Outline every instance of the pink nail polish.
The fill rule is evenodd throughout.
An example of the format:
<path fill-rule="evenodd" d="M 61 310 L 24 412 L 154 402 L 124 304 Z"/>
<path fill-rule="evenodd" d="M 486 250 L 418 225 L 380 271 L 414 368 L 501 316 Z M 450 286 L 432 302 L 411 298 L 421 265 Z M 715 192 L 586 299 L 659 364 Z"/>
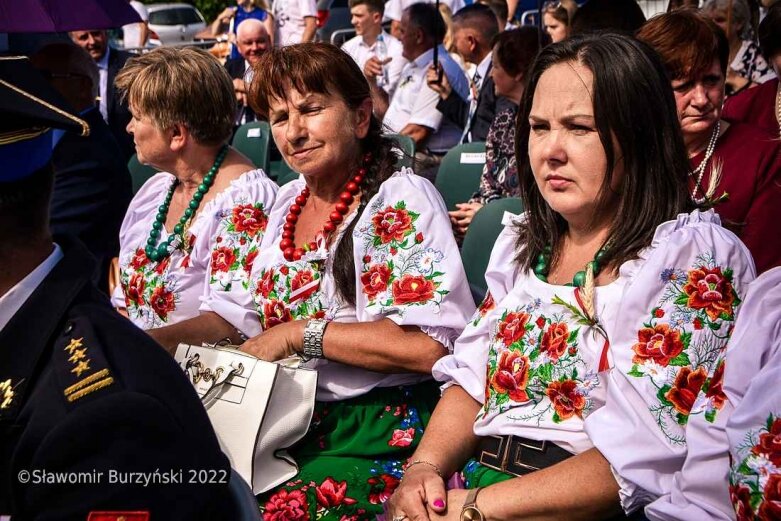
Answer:
<path fill-rule="evenodd" d="M 434 507 L 439 508 L 444 508 L 445 504 L 443 500 L 442 499 L 438 499 L 433 502 Z"/>

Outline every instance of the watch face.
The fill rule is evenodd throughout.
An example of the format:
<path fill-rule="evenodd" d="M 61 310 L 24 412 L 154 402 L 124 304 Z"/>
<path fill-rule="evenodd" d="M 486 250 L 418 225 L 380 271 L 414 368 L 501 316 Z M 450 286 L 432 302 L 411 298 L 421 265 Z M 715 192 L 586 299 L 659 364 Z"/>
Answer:
<path fill-rule="evenodd" d="M 482 514 L 479 509 L 474 506 L 465 506 L 462 511 L 460 519 L 463 521 L 484 521 L 484 518 Z"/>

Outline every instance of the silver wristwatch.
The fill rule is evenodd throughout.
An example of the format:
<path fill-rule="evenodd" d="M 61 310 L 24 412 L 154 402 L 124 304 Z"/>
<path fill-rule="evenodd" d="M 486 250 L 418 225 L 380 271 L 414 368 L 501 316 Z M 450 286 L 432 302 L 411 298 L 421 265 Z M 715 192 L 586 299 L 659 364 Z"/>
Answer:
<path fill-rule="evenodd" d="M 328 321 L 321 319 L 309 319 L 305 327 L 303 345 L 303 357 L 306 361 L 312 358 L 323 358 L 323 342 L 324 334 Z"/>

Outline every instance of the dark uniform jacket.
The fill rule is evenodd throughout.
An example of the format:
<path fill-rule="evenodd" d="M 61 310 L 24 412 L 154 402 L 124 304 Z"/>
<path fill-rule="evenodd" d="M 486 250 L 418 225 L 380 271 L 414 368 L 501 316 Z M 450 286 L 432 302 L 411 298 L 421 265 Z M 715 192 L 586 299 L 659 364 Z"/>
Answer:
<path fill-rule="evenodd" d="M 225 63 L 225 67 L 232 79 L 242 79 L 245 77 L 246 69 L 246 60 L 241 56 L 240 58 L 228 59 Z M 237 111 L 244 111 L 245 118 L 245 122 L 248 123 L 256 120 L 257 118 L 255 113 L 251 107 L 238 104 L 237 107 Z"/>
<path fill-rule="evenodd" d="M 132 135 L 128 133 L 126 129 L 131 118 L 131 114 L 128 107 L 127 99 L 121 101 L 114 86 L 115 77 L 124 66 L 127 60 L 134 55 L 127 52 L 111 48 L 109 52 L 107 82 L 107 96 L 106 105 L 107 109 L 108 125 L 120 148 L 123 161 L 126 165 L 130 158 L 135 152 L 135 147 Z"/>
<path fill-rule="evenodd" d="M 173 359 L 141 330 L 115 312 L 104 297 L 89 282 L 93 261 L 83 246 L 59 241 L 65 255 L 0 333 L 0 514 L 12 514 L 14 520 L 85 520 L 91 511 L 147 511 L 153 520 L 196 519 L 232 519 L 227 486 L 230 469 L 198 397 Z M 189 484 L 192 480 L 217 482 L 206 485 Z M 64 480 L 78 481 L 73 484 L 51 483 Z M 140 479 L 152 482 L 146 486 L 138 484 Z"/>

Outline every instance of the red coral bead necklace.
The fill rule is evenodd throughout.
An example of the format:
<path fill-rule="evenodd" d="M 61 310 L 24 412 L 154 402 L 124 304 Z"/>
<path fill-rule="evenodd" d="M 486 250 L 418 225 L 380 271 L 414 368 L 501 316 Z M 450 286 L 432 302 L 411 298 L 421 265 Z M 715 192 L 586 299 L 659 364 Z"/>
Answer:
<path fill-rule="evenodd" d="M 295 247 L 295 232 L 298 219 L 310 195 L 310 187 L 305 187 L 290 206 L 283 227 L 282 239 L 279 246 L 283 253 L 284 258 L 288 261 L 300 260 L 306 252 L 317 248 L 317 244 L 313 240 L 302 247 Z M 316 235 L 321 235 L 327 239 L 336 229 L 343 220 L 360 189 L 361 184 L 367 172 L 366 166 L 371 160 L 371 153 L 366 153 L 363 158 L 363 165 L 358 170 L 357 174 L 348 181 L 339 197 L 339 201 L 335 206 L 328 219 L 323 226 L 322 231 Z"/>

